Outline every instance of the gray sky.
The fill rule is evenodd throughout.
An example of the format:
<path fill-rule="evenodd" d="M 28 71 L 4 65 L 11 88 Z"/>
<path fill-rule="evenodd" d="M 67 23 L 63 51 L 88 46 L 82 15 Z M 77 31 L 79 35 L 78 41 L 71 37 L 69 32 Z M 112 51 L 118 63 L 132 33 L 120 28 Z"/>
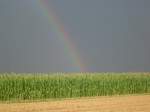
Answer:
<path fill-rule="evenodd" d="M 79 54 L 83 59 L 84 64 L 88 70 L 88 72 L 141 72 L 145 71 L 146 72 L 150 71 L 150 4 L 150 0 L 49 0 L 48 5 L 52 6 L 55 13 L 67 29 L 70 34 L 70 37 L 75 45 Z M 48 19 L 42 13 L 38 7 L 36 0 L 0 0 L 0 72 L 80 72 L 77 66 L 73 65 L 72 60 L 67 52 L 64 52 L 64 44 L 58 39 L 57 35 L 53 32 L 52 27 L 49 23 Z"/>

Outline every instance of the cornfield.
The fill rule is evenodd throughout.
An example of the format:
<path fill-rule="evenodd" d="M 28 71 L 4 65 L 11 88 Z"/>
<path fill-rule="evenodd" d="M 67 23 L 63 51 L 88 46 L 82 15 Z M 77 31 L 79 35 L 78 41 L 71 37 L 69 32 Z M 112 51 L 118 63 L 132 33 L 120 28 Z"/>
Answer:
<path fill-rule="evenodd" d="M 24 100 L 34 100 L 62 98 L 87 97 L 94 96 L 119 95 L 128 94 L 135 94 L 150 93 L 150 74 L 148 73 L 52 73 L 46 74 L 42 73 L 26 74 L 17 74 L 13 73 L 7 74 L 8 73 L 6 73 L 0 74 L 0 101 Z"/>

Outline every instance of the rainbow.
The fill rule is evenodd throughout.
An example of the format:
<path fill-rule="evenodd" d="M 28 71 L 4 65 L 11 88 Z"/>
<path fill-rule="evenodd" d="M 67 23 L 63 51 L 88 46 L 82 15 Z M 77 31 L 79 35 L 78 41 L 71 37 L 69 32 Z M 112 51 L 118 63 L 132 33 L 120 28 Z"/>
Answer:
<path fill-rule="evenodd" d="M 50 25 L 51 25 L 51 27 L 55 33 L 59 38 L 59 39 L 64 45 L 64 52 L 67 52 L 68 57 L 71 58 L 72 64 L 76 66 L 78 69 L 78 71 L 82 72 L 86 72 L 87 70 L 83 60 L 79 54 L 78 50 L 76 48 L 75 44 L 71 39 L 69 34 L 65 28 L 65 26 L 59 21 L 58 16 L 57 17 L 53 10 L 51 9 L 50 8 L 47 4 L 48 4 L 48 0 L 35 0 L 34 3 L 35 1 L 37 5 L 40 10 L 40 12 L 41 12 L 43 16 L 47 17 Z"/>

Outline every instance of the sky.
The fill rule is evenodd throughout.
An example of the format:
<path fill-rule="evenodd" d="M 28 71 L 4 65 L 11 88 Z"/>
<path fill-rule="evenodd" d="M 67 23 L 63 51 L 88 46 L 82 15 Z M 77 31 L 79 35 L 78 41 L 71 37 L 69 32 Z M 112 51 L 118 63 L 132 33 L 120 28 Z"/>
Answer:
<path fill-rule="evenodd" d="M 71 40 L 75 47 L 76 51 L 65 51 L 65 46 L 70 47 L 67 43 L 63 42 L 57 34 L 60 31 L 53 31 L 53 27 L 50 23 L 48 16 L 44 15 L 44 10 L 40 8 L 42 4 L 38 3 L 37 0 L 0 0 L 0 72 L 150 72 L 150 11 L 150 0 L 50 0 L 45 3 L 50 9 L 57 17 L 69 35 L 69 39 Z M 86 68 L 85 71 L 81 71 L 79 66 L 75 64 L 77 60 L 70 56 L 70 52 L 74 52 L 74 54 L 77 54 L 81 62 L 80 63 Z M 41 7 L 45 7 L 44 5 Z"/>

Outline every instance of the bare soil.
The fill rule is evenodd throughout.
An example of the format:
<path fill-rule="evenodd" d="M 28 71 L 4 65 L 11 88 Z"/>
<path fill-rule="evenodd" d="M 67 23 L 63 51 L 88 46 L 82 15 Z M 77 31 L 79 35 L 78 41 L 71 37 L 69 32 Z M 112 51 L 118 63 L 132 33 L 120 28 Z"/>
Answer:
<path fill-rule="evenodd" d="M 58 101 L 37 102 L 29 103 L 8 103 L 10 104 L 4 103 L 0 103 L 0 112 L 150 112 L 150 95 L 132 95 L 128 96 L 128 95 L 126 96 L 120 96 L 102 97 L 85 98 L 75 99 L 69 99 Z"/>

